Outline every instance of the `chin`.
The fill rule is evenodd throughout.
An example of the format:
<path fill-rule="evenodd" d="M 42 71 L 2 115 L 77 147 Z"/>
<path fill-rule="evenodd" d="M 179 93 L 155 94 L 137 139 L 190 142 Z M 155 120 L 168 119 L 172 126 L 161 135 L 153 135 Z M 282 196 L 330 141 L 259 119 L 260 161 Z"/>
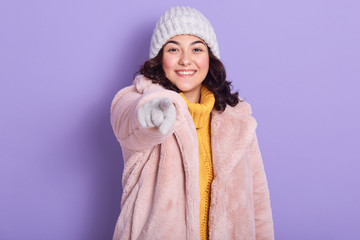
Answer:
<path fill-rule="evenodd" d="M 175 86 L 182 92 L 188 92 L 194 89 L 193 87 L 181 86 L 182 85 L 178 86 L 180 85 Z"/>

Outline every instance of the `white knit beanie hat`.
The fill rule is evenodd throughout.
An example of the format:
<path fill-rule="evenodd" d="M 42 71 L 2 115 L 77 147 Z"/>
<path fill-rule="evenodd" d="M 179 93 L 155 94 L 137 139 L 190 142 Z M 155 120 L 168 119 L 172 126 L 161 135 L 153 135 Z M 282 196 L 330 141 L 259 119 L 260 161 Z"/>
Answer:
<path fill-rule="evenodd" d="M 216 37 L 214 30 L 209 21 L 204 15 L 194 8 L 182 6 L 178 6 L 167 10 L 157 23 L 152 36 L 150 48 L 150 58 L 155 57 L 166 42 L 171 38 L 177 35 L 184 34 L 189 34 L 194 35 L 200 38 L 205 41 L 208 46 L 213 54 L 218 58 L 220 58 L 218 43 Z"/>

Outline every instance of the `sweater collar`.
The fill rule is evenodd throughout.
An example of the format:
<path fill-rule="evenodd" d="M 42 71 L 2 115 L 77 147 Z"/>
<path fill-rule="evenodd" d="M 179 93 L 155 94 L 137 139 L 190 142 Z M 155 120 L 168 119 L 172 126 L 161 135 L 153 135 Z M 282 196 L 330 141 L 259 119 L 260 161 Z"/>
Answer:
<path fill-rule="evenodd" d="M 215 99 L 214 94 L 210 91 L 203 85 L 201 88 L 200 103 L 195 103 L 189 102 L 189 100 L 185 97 L 183 93 L 179 93 L 184 99 L 188 107 L 190 113 L 194 121 L 196 128 L 198 129 L 203 127 L 210 123 L 210 114 L 213 108 L 215 103 Z"/>

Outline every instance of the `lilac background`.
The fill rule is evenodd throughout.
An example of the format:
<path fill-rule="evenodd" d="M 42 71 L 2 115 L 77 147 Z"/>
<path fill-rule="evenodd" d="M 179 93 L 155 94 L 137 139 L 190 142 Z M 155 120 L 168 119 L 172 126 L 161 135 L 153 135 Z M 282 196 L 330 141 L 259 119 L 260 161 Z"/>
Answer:
<path fill-rule="evenodd" d="M 161 0 L 145 1 L 17 0 L 0 1 L 0 160 L 0 239 L 74 240 L 111 239 L 115 223 L 120 209 L 122 160 L 120 148 L 113 135 L 109 120 L 110 103 L 115 93 L 124 86 L 131 84 L 133 75 L 147 58 L 151 34 L 156 21 L 165 10 L 174 5 L 190 5 L 199 9 L 210 19 L 217 33 L 222 60 L 227 68 L 228 78 L 251 105 L 258 122 L 258 135 L 270 188 L 276 236 L 279 240 L 328 239 L 360 239 L 360 187 L 359 105 L 360 75 L 360 4 L 358 0 L 246 1 L 169 1 Z"/>

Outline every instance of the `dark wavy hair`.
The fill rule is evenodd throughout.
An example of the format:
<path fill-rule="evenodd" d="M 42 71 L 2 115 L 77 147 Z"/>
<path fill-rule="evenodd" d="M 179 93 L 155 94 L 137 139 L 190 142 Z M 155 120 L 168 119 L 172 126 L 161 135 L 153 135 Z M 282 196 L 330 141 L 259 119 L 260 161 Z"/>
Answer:
<path fill-rule="evenodd" d="M 206 86 L 215 96 L 215 109 L 219 111 L 224 111 L 227 105 L 234 107 L 239 103 L 238 92 L 231 93 L 232 86 L 230 82 L 226 80 L 226 72 L 224 66 L 220 60 L 215 56 L 208 47 L 209 57 L 209 71 L 202 84 Z M 152 80 L 153 83 L 158 83 L 166 89 L 175 91 L 180 93 L 180 91 L 170 80 L 166 78 L 165 73 L 162 67 L 163 48 L 161 49 L 156 57 L 148 60 L 140 67 L 139 73 Z"/>

